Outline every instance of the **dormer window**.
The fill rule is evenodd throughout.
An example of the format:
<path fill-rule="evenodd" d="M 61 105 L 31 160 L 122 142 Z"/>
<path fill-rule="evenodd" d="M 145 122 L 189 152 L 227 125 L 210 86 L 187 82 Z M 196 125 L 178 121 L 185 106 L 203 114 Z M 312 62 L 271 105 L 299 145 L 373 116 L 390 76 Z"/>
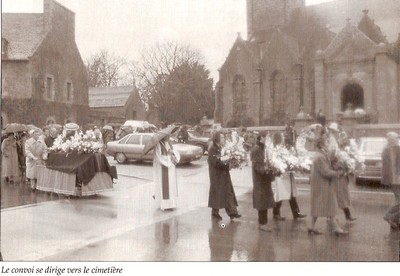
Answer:
<path fill-rule="evenodd" d="M 2 59 L 7 57 L 8 51 L 8 41 L 4 38 L 2 38 L 2 42 L 1 45 L 2 49 L 1 56 L 2 54 Z"/>

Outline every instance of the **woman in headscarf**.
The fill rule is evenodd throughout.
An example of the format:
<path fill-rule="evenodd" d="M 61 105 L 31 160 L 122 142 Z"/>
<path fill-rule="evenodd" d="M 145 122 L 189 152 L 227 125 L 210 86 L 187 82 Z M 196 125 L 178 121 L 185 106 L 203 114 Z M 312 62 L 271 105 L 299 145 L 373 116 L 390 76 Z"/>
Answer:
<path fill-rule="evenodd" d="M 4 139 L 1 146 L 2 154 L 1 173 L 2 178 L 6 180 L 14 183 L 20 176 L 19 165 L 18 161 L 17 144 L 15 138 L 14 133 L 9 133 L 6 139 Z"/>
<path fill-rule="evenodd" d="M 229 171 L 229 165 L 221 161 L 221 150 L 224 143 L 224 135 L 218 131 L 213 134 L 211 147 L 209 147 L 208 160 L 209 169 L 210 185 L 208 207 L 212 208 L 212 218 L 222 220 L 222 218 L 219 214 L 219 209 L 225 208 L 227 214 L 232 219 L 241 217 L 237 210 L 238 204 L 236 198 Z"/>
<path fill-rule="evenodd" d="M 47 147 L 43 140 L 40 137 L 40 130 L 36 129 L 30 131 L 31 138 L 28 139 L 25 144 L 26 162 L 26 177 L 30 179 L 31 186 L 32 190 L 36 190 L 37 170 L 36 166 L 45 162 L 43 160 L 47 159 Z"/>
<path fill-rule="evenodd" d="M 311 197 L 311 213 L 312 219 L 311 228 L 307 229 L 309 234 L 321 234 L 323 233 L 316 229 L 316 224 L 318 217 L 327 217 L 330 221 L 332 225 L 334 233 L 337 235 L 344 234 L 348 234 L 348 232 L 343 230 L 338 224 L 336 218 L 337 201 L 336 200 L 335 184 L 334 180 L 343 175 L 343 172 L 336 171 L 331 168 L 331 164 L 328 155 L 326 133 L 323 131 L 320 136 L 316 140 L 316 147 L 317 151 L 315 153 L 310 175 Z"/>

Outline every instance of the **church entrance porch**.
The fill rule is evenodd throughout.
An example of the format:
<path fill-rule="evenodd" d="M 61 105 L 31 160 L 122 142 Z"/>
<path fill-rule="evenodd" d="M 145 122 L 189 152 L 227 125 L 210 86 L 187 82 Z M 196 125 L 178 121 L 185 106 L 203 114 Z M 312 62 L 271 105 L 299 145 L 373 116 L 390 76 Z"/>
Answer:
<path fill-rule="evenodd" d="M 344 112 L 349 105 L 355 109 L 360 108 L 364 109 L 364 91 L 362 87 L 359 84 L 355 83 L 347 83 L 343 88 L 341 94 L 341 110 Z"/>

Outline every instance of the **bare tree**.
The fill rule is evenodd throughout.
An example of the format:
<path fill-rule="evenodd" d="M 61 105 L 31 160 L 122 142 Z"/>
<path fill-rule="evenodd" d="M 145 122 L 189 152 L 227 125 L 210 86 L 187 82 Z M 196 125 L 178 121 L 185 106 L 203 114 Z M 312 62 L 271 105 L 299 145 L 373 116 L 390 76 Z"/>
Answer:
<path fill-rule="evenodd" d="M 162 44 L 158 43 L 154 46 L 142 52 L 139 68 L 136 72 L 137 79 L 136 84 L 141 94 L 143 101 L 148 105 L 156 107 L 160 111 L 161 120 L 173 120 L 168 115 L 173 107 L 173 102 L 177 103 L 180 96 L 182 98 L 182 91 L 178 92 L 179 89 L 185 81 L 190 81 L 186 79 L 183 80 L 177 76 L 176 71 L 183 66 L 188 70 L 194 70 L 194 72 L 199 72 L 199 66 L 203 64 L 203 58 L 199 51 L 187 45 L 180 45 L 175 42 L 167 42 Z M 208 73 L 202 65 L 201 69 L 207 74 L 206 83 L 211 83 L 210 88 L 212 91 L 212 82 L 208 77 Z M 195 90 L 187 91 L 190 95 Z M 197 97 L 190 97 L 189 98 L 194 99 Z M 182 121 L 187 118 L 181 118 Z M 197 78 L 197 80 L 202 78 Z"/>
<path fill-rule="evenodd" d="M 88 71 L 89 87 L 102 87 L 117 86 L 122 79 L 121 73 L 126 63 L 125 59 L 114 55 L 105 50 L 103 50 L 98 53 L 93 55 L 86 61 L 87 71 Z"/>

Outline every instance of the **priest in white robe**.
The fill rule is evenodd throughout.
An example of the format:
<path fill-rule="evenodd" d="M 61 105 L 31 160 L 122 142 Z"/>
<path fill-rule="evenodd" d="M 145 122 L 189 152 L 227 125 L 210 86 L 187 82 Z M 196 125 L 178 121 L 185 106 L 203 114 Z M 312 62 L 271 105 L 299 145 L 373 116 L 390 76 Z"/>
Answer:
<path fill-rule="evenodd" d="M 178 196 L 177 179 L 176 174 L 176 170 L 175 165 L 180 161 L 180 156 L 178 152 L 174 150 L 172 145 L 169 141 L 169 137 L 167 136 L 156 145 L 155 150 L 153 164 L 154 169 L 155 189 L 155 198 L 157 202 L 157 206 L 162 210 L 171 210 L 177 208 Z"/>

